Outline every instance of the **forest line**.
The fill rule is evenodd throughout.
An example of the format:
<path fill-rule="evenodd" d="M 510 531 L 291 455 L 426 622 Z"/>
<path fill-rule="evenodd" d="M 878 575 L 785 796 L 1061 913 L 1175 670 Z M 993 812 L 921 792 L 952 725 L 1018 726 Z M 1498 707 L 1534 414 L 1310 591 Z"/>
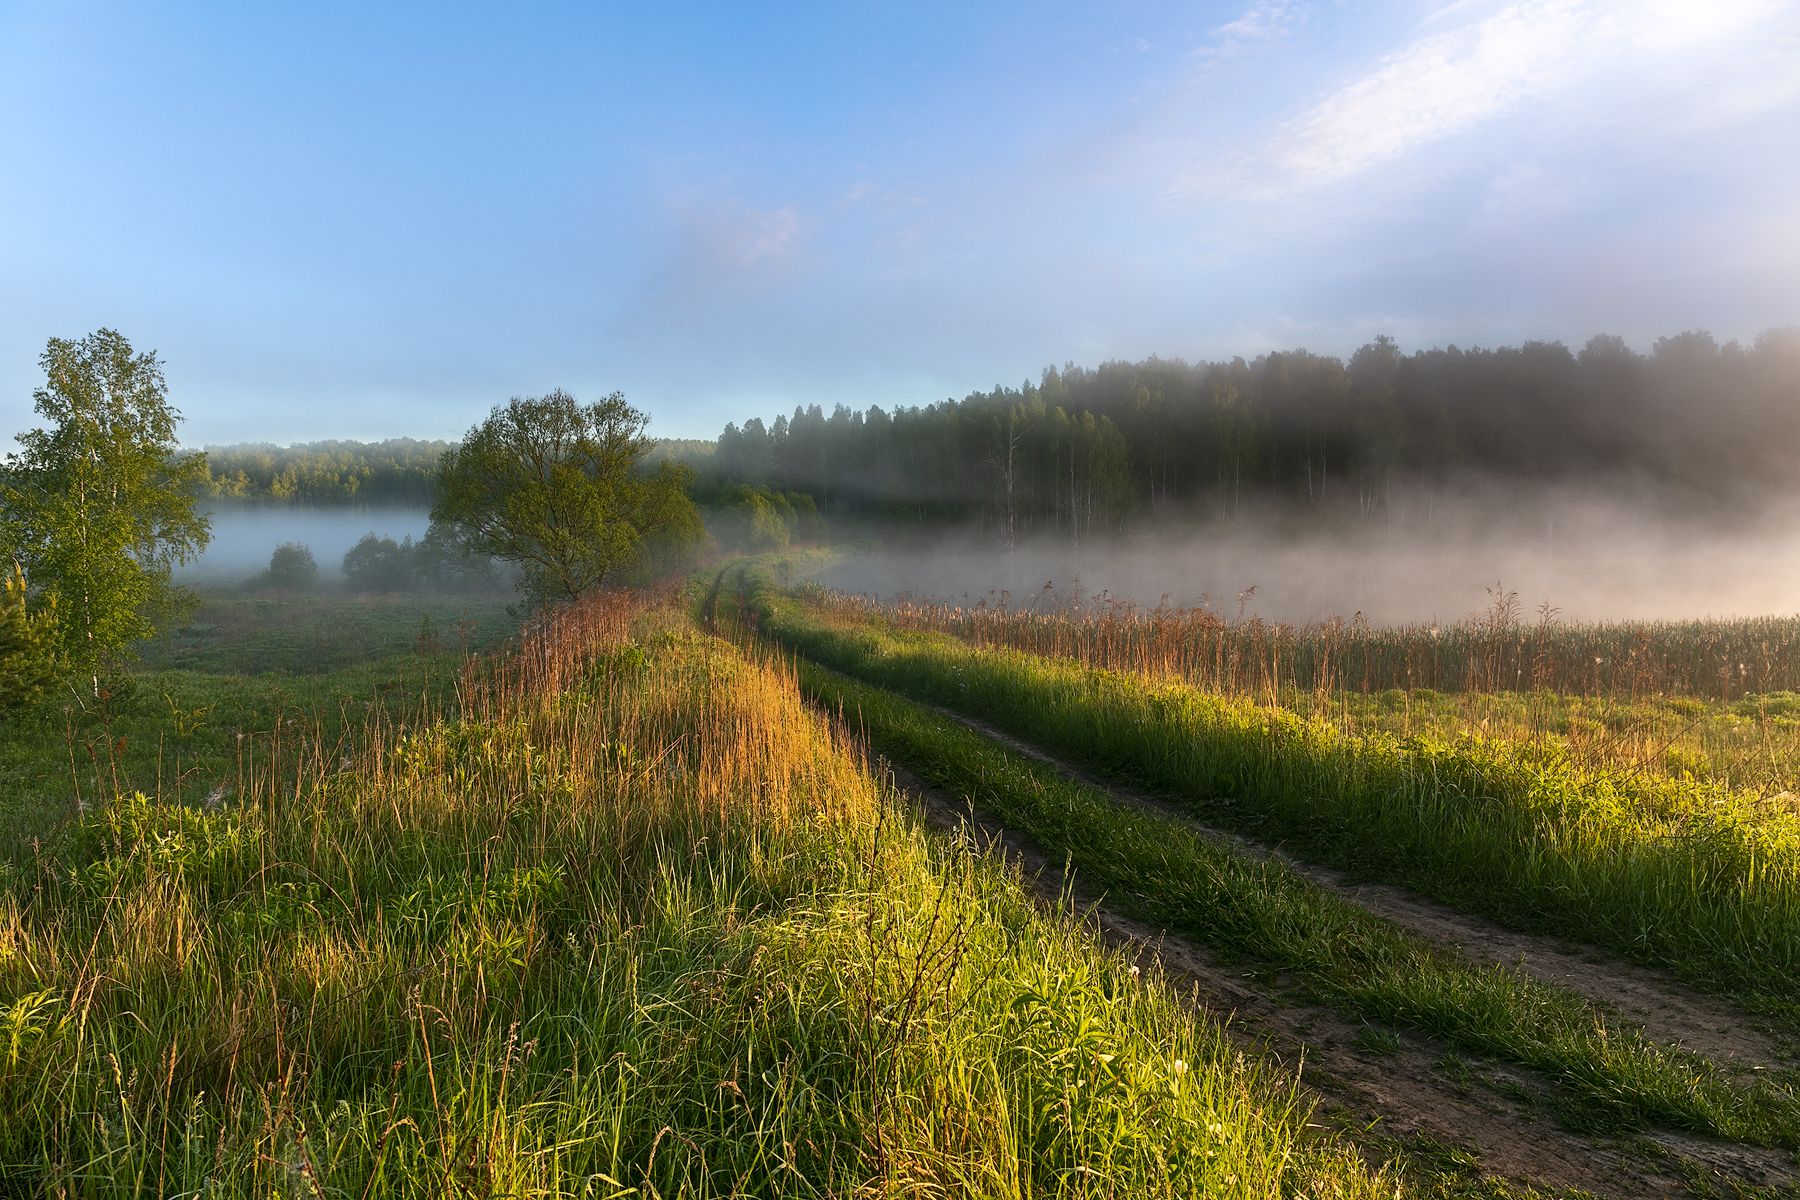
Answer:
<path fill-rule="evenodd" d="M 728 424 L 716 440 L 663 439 L 656 455 L 692 466 L 697 497 L 743 486 L 810 497 L 821 513 L 926 523 L 971 523 L 1008 539 L 1049 534 L 1080 541 L 1155 514 L 1227 515 L 1268 503 L 1330 519 L 1392 517 L 1475 480 L 1534 488 L 1628 483 L 1687 508 L 1744 509 L 1800 486 L 1800 465 L 1781 449 L 1800 439 L 1800 329 L 1765 332 L 1748 346 L 1693 332 L 1662 338 L 1641 354 L 1613 335 L 1591 338 L 1578 352 L 1557 341 L 1490 349 L 1437 348 L 1406 353 L 1389 337 L 1377 338 L 1344 360 L 1298 349 L 1224 361 L 1147 360 L 1045 369 L 1039 380 L 917 406 L 798 406 L 792 414 Z M 438 461 L 452 443 L 401 438 L 382 442 L 208 447 L 209 492 L 215 500 L 329 505 L 430 504 Z"/>

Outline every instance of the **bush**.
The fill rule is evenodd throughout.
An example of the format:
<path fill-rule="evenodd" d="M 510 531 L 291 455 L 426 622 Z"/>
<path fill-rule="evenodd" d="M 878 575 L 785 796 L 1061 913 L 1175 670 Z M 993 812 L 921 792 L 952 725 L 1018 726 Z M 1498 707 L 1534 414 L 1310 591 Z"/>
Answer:
<path fill-rule="evenodd" d="M 351 588 L 357 591 L 397 591 L 407 589 L 412 581 L 413 544 L 409 536 L 403 544 L 370 532 L 357 542 L 345 555 L 342 561 L 342 571 Z"/>
<path fill-rule="evenodd" d="M 65 665 L 59 647 L 59 631 L 54 595 L 34 612 L 29 607 L 26 582 L 22 570 L 15 566 L 13 575 L 0 583 L 0 686 L 0 711 L 21 707 L 38 699 L 64 673 Z"/>
<path fill-rule="evenodd" d="M 268 586 L 297 590 L 310 588 L 316 585 L 319 573 L 318 567 L 310 548 L 300 543 L 286 542 L 279 545 L 272 554 L 266 575 Z"/>

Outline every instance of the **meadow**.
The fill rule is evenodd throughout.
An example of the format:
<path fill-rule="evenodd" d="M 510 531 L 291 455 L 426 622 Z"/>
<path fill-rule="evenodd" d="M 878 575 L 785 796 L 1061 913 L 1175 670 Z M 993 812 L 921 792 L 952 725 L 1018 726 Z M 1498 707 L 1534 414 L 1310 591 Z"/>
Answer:
<path fill-rule="evenodd" d="M 137 791 L 187 803 L 241 788 L 261 758 L 306 753 L 329 756 L 376 711 L 394 718 L 442 703 L 466 653 L 493 645 L 517 625 L 507 612 L 510 597 L 500 594 L 358 596 L 340 592 L 249 592 L 238 585 L 200 588 L 194 613 L 142 649 L 138 668 L 107 679 L 99 697 L 72 684 L 34 708 L 0 721 L 0 851 L 11 852 L 90 804 Z"/>
<path fill-rule="evenodd" d="M 1764 837 L 1748 884 L 1722 834 L 1644 852 L 1659 831 L 1696 818 L 1665 774 L 1642 784 L 1664 808 L 1623 822 L 1638 793 L 1543 792 L 1541 771 L 1580 771 L 1566 756 L 1514 761 L 1299 711 L 1271 719 L 1287 692 L 1209 694 L 1184 681 L 961 639 L 794 583 L 818 554 L 712 568 L 679 591 L 606 594 L 520 622 L 502 595 L 299 596 L 217 589 L 99 706 L 56 697 L 1 731 L 9 826 L 0 873 L 0 1193 L 25 1195 L 910 1196 L 1482 1197 L 1789 1194 L 1800 1136 L 1788 982 L 1776 974 L 1791 882 L 1778 831 L 1733 809 L 1730 827 Z M 1763 1014 L 1752 1035 L 1716 1036 L 1724 1010 L 1628 1013 L 1590 987 L 1447 943 L 1290 856 L 1333 850 L 1365 877 L 1393 878 L 1531 928 L 1558 927 L 1555 906 L 1513 910 L 1499 901 L 1573 870 L 1596 897 L 1669 926 L 1624 953 L 1658 963 L 1704 935 L 1720 945 L 1676 974 Z M 1085 776 L 957 713 L 972 713 L 1099 769 Z M 1317 800 L 1319 772 L 1352 768 L 1356 787 L 1332 805 Z M 1709 871 L 1700 917 L 1679 871 Z"/>
<path fill-rule="evenodd" d="M 1712 621 L 1569 623 L 1552 610 L 1523 614 L 1513 593 L 1492 592 L 1486 611 L 1457 623 L 1384 626 L 1356 620 L 1285 624 L 1256 619 L 1230 620 L 1207 608 L 1148 607 L 1101 597 L 1047 594 L 1016 605 L 1009 596 L 963 605 L 897 599 L 880 605 L 858 596 L 818 589 L 810 597 L 824 607 L 877 618 L 893 628 L 945 633 L 972 646 L 1002 648 L 1165 680 L 1329 721 L 1349 734 L 1378 729 L 1402 736 L 1487 736 L 1515 742 L 1551 738 L 1585 766 L 1715 780 L 1770 796 L 1800 790 L 1800 615 Z"/>
<path fill-rule="evenodd" d="M 78 803 L 12 846 L 0 883 L 0 1191 L 29 1195 L 837 1196 L 842 1195 L 1379 1196 L 1452 1174 L 1369 1160 L 1344 1137 L 1313 1124 L 1314 1101 L 1285 1066 L 1246 1055 L 1215 1019 L 1066 913 L 1038 905 L 1003 860 L 927 831 L 844 731 L 804 705 L 791 670 L 696 629 L 682 601 L 619 594 L 562 609 L 479 653 L 496 612 L 462 644 L 425 643 L 451 610 L 407 600 L 337 600 L 315 628 L 250 600 L 221 599 L 167 646 L 111 715 L 141 739 L 158 718 L 145 696 L 180 686 L 178 703 L 209 710 L 184 757 L 224 786 L 116 753 L 117 775 L 89 767 Z M 318 661 L 313 676 L 283 673 L 298 654 Z M 237 662 L 264 664 L 258 675 L 214 673 Z"/>
<path fill-rule="evenodd" d="M 1281 1003 L 1432 1040 L 1459 1056 L 1530 1069 L 1539 1109 L 1579 1128 L 1682 1129 L 1790 1150 L 1795 1084 L 1796 951 L 1800 946 L 1800 820 L 1793 797 L 1798 620 L 1588 627 L 1521 619 L 1509 597 L 1460 627 L 1380 629 L 1353 622 L 1297 628 L 1104 603 L 1056 612 L 871 602 L 748 566 L 721 583 L 759 635 L 797 657 L 808 694 L 846 714 L 887 757 L 1004 828 L 1042 861 L 1068 863 L 1103 908 L 1245 967 Z M 1748 1069 L 1725 1032 L 1761 1041 L 1760 1061 Z M 1687 1030 L 1665 1019 L 1692 1006 L 1709 1015 Z M 1627 1011 L 1625 998 L 1647 979 L 1648 994 Z"/>

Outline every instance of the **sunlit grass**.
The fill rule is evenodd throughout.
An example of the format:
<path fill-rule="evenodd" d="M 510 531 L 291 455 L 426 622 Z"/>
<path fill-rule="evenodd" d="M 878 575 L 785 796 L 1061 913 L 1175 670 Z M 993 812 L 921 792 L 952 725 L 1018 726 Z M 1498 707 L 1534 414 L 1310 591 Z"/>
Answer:
<path fill-rule="evenodd" d="M 1256 858 L 1186 827 L 1177 819 L 1128 807 L 1103 791 L 1073 781 L 917 704 L 802 662 L 801 684 L 822 705 L 844 712 L 878 749 L 1075 868 L 1086 887 L 1105 894 L 1105 904 L 1210 947 L 1233 962 L 1288 978 L 1300 998 L 1335 1007 L 1354 1019 L 1370 1019 L 1434 1035 L 1463 1050 L 1536 1068 L 1563 1091 L 1557 1102 L 1591 1126 L 1650 1128 L 1666 1125 L 1775 1146 L 1800 1148 L 1800 1102 L 1789 1088 L 1762 1077 L 1740 1082 L 1694 1053 L 1655 1044 L 1626 1020 L 1608 1015 L 1585 998 L 1535 979 L 1517 967 L 1475 964 L 1356 906 L 1273 860 Z"/>
<path fill-rule="evenodd" d="M 503 655 L 456 671 L 454 717 L 374 711 L 323 754 L 296 744 L 248 762 L 231 793 L 195 804 L 128 790 L 96 800 L 0 882 L 0 1157 L 8 1186 L 53 1195 L 783 1195 L 1393 1196 L 1397 1185 L 1315 1128 L 1294 1084 L 1245 1057 L 1163 985 L 1099 949 L 1077 923 L 1043 916 L 995 863 L 928 838 L 799 698 L 792 679 L 686 627 L 684 618 L 614 598 L 559 612 Z"/>

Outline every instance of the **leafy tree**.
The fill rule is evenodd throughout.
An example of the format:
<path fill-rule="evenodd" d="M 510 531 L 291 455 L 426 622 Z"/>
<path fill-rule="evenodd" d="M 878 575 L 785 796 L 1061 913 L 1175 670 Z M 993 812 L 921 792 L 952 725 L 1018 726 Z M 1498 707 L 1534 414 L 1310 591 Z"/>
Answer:
<path fill-rule="evenodd" d="M 734 489 L 728 505 L 718 512 L 713 526 L 716 537 L 725 546 L 738 550 L 761 551 L 785 548 L 792 539 L 796 522 L 793 509 L 783 496 L 745 485 Z"/>
<path fill-rule="evenodd" d="M 292 542 L 284 542 L 277 546 L 272 554 L 266 574 L 267 583 L 273 587 L 297 590 L 310 588 L 318 582 L 319 568 L 309 546 Z"/>
<path fill-rule="evenodd" d="M 209 539 L 209 522 L 195 505 L 206 479 L 205 455 L 181 452 L 174 437 L 179 415 L 169 404 L 161 364 L 154 352 L 138 354 L 118 332 L 102 329 L 78 341 L 51 338 L 40 361 L 47 383 L 34 393 L 36 412 L 50 424 L 18 436 L 22 449 L 10 456 L 0 479 L 0 543 L 33 586 L 56 597 L 63 653 L 94 679 L 132 643 L 153 634 L 156 615 L 168 615 L 188 598 L 171 580 L 173 567 L 196 557 Z"/>
<path fill-rule="evenodd" d="M 696 546 L 702 525 L 687 494 L 688 470 L 667 463 L 648 471 L 644 460 L 653 444 L 644 434 L 648 419 L 616 392 L 590 405 L 559 389 L 543 397 L 515 398 L 472 429 L 462 443 L 443 455 L 432 521 L 460 535 L 473 549 L 519 566 L 525 591 L 538 601 L 576 597 L 631 568 L 652 551 L 662 555 Z"/>

